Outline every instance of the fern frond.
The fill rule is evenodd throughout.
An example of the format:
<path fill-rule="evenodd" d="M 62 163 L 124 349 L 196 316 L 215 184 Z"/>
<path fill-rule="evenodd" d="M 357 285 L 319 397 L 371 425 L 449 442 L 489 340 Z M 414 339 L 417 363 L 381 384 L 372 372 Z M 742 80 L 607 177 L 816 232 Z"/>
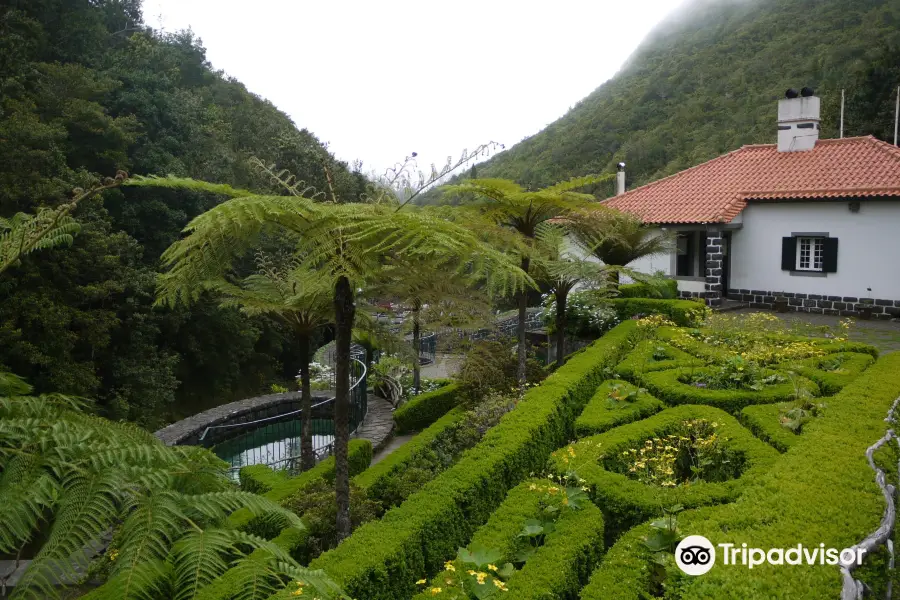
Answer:
<path fill-rule="evenodd" d="M 183 497 L 184 505 L 189 508 L 191 514 L 195 514 L 214 522 L 219 521 L 239 508 L 245 508 L 256 516 L 270 513 L 279 515 L 291 526 L 301 530 L 306 527 L 297 515 L 278 504 L 268 499 L 249 492 L 235 491 L 224 491 Z"/>
<path fill-rule="evenodd" d="M 173 597 L 173 567 L 169 562 L 161 560 L 154 560 L 141 563 L 125 571 L 121 571 L 111 577 L 107 582 L 83 596 L 80 600 L 158 600 L 162 598 L 169 599 Z"/>
<path fill-rule="evenodd" d="M 568 192 L 578 189 L 612 180 L 615 176 L 612 174 L 606 174 L 604 175 L 588 175 L 580 177 L 574 177 L 568 180 L 560 182 L 548 187 L 542 189 L 541 191 L 553 194 Z"/>
<path fill-rule="evenodd" d="M 39 458 L 31 455 L 17 455 L 4 464 L 4 469 L 0 478 L 0 504 L 3 508 L 4 515 L 0 522 L 0 553 L 6 554 L 13 553 L 31 539 L 48 509 L 53 506 L 58 496 L 59 486 L 48 473 L 43 470 L 43 465 Z"/>
<path fill-rule="evenodd" d="M 213 529 L 192 532 L 184 536 L 173 546 L 170 560 L 173 566 L 176 593 L 175 600 L 188 600 L 194 597 L 200 588 L 225 573 L 229 566 L 225 556 L 233 550 L 234 539 L 230 531 Z"/>
<path fill-rule="evenodd" d="M 189 178 L 170 176 L 165 177 L 151 176 L 132 176 L 124 185 L 130 187 L 146 187 L 176 189 L 204 192 L 236 198 L 254 196 L 253 192 L 234 188 L 227 184 L 217 184 Z"/>

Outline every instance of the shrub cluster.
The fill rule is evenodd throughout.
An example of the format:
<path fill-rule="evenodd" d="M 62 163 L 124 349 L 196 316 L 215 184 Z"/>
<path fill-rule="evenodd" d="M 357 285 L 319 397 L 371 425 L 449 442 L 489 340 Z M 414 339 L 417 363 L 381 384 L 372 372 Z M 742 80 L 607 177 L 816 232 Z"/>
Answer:
<path fill-rule="evenodd" d="M 552 450 L 559 447 L 574 434 L 574 419 L 602 381 L 605 370 L 617 364 L 628 347 L 635 326 L 633 322 L 619 325 L 583 352 L 574 356 L 539 386 L 527 392 L 516 409 L 506 415 L 498 425 L 489 431 L 477 446 L 465 454 L 455 465 L 427 484 L 398 507 L 387 512 L 383 519 L 365 524 L 335 549 L 324 554 L 312 563 L 312 568 L 322 568 L 352 596 L 373 599 L 407 597 L 416 591 L 415 581 L 438 570 L 445 560 L 455 555 L 457 548 L 466 544 L 474 530 L 486 521 L 510 489 L 532 472 L 540 470 Z"/>
<path fill-rule="evenodd" d="M 743 409 L 740 414 L 740 421 L 758 438 L 768 443 L 780 452 L 785 452 L 800 440 L 799 435 L 781 424 L 780 418 L 786 409 L 786 404 L 770 404 L 749 406 Z"/>
<path fill-rule="evenodd" d="M 576 436 L 581 437 L 602 433 L 620 425 L 642 419 L 658 412 L 664 408 L 663 403 L 642 389 L 622 380 L 608 380 L 601 384 L 575 423 Z"/>
<path fill-rule="evenodd" d="M 660 512 L 660 508 L 679 504 L 689 507 L 726 502 L 734 499 L 746 483 L 767 470 L 779 455 L 775 450 L 755 438 L 732 417 L 721 410 L 704 406 L 688 405 L 665 410 L 647 419 L 622 426 L 605 433 L 580 440 L 569 447 L 554 452 L 550 467 L 558 474 L 575 473 L 587 482 L 593 499 L 611 518 L 616 531 L 621 531 Z M 665 487 L 645 484 L 617 471 L 620 458 L 624 452 L 643 447 L 648 440 L 660 440 L 671 434 L 683 431 L 685 421 L 702 419 L 715 424 L 715 430 L 727 450 L 727 458 L 740 466 L 740 477 L 721 481 L 704 481 L 700 479 L 687 485 Z"/>
<path fill-rule="evenodd" d="M 838 392 L 855 379 L 876 361 L 870 354 L 854 352 L 841 352 L 805 360 L 796 371 L 819 385 L 823 395 L 831 395 Z"/>
<path fill-rule="evenodd" d="M 507 394 L 515 392 L 519 385 L 517 377 L 518 367 L 518 359 L 509 344 L 499 341 L 482 341 L 475 344 L 465 356 L 458 375 L 459 391 L 464 402 L 474 403 L 492 394 Z M 539 383 L 547 374 L 542 364 L 532 358 L 528 358 L 526 365 L 526 379 L 528 383 Z"/>
<path fill-rule="evenodd" d="M 618 289 L 620 298 L 631 298 L 674 299 L 678 298 L 678 292 L 677 281 L 673 279 L 661 279 L 661 280 L 650 282 L 643 282 L 619 285 Z"/>
<path fill-rule="evenodd" d="M 682 367 L 697 366 L 695 367 L 705 366 L 705 362 L 666 342 L 652 339 L 639 342 L 635 347 L 615 369 L 616 375 L 636 381 L 640 381 L 644 373 Z"/>
<path fill-rule="evenodd" d="M 710 309 L 703 304 L 690 300 L 673 300 L 638 298 L 616 298 L 609 301 L 616 310 L 620 319 L 625 320 L 631 319 L 637 316 L 643 316 L 653 314 L 663 315 L 676 324 L 683 327 L 695 327 L 703 322 Z"/>
<path fill-rule="evenodd" d="M 394 411 L 393 416 L 395 424 L 395 430 L 397 434 L 403 434 L 424 429 L 448 413 L 459 401 L 459 384 L 451 383 L 433 391 L 424 393 L 413 397 Z"/>

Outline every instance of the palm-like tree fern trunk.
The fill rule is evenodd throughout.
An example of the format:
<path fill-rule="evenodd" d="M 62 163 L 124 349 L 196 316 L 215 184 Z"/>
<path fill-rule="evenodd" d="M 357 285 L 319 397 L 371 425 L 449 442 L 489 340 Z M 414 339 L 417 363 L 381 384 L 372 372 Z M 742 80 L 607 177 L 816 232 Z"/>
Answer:
<path fill-rule="evenodd" d="M 350 384 L 350 351 L 355 310 L 353 291 L 350 281 L 342 275 L 336 282 L 334 292 L 335 324 L 335 397 L 334 418 L 335 486 L 337 510 L 336 525 L 338 541 L 342 540 L 351 534 L 348 450 L 349 434 Z"/>
<path fill-rule="evenodd" d="M 315 457 L 313 453 L 312 430 L 312 400 L 310 374 L 310 337 L 308 333 L 302 333 L 299 337 L 299 342 L 301 358 L 300 370 L 301 380 L 301 467 L 303 471 L 311 469 L 315 464 Z"/>
<path fill-rule="evenodd" d="M 413 310 L 413 363 L 413 390 L 417 393 L 419 392 L 421 376 L 420 359 L 421 330 L 419 317 L 421 308 L 420 303 L 416 300 Z"/>
<path fill-rule="evenodd" d="M 556 335 L 556 359 L 557 367 L 562 366 L 564 362 L 565 352 L 565 331 L 567 320 L 567 299 L 568 291 L 563 289 L 559 289 L 555 292 L 556 300 L 556 315 L 555 319 Z"/>
<path fill-rule="evenodd" d="M 517 378 L 520 385 L 524 385 L 526 378 L 526 365 L 527 349 L 526 330 L 527 308 L 528 295 L 527 290 L 523 289 L 518 295 L 518 313 L 517 334 L 518 344 L 517 349 L 518 361 Z M 521 260 L 521 269 L 527 274 L 530 264 L 530 259 L 524 256 Z"/>

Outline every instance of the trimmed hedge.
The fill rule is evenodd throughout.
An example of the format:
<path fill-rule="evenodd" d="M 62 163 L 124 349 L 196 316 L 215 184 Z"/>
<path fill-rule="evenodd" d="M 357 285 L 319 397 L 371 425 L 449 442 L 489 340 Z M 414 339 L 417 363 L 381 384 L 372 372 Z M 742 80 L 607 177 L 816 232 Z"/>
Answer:
<path fill-rule="evenodd" d="M 299 492 L 307 486 L 321 478 L 333 482 L 335 470 L 335 458 L 331 456 L 318 463 L 315 467 L 294 477 L 276 476 L 270 468 L 260 465 L 242 468 L 239 475 L 242 483 L 247 480 L 255 493 L 262 489 L 266 490 L 262 495 L 266 498 L 280 504 L 289 497 Z M 278 534 L 271 529 L 279 525 L 268 519 L 254 518 L 248 509 L 238 509 L 228 519 L 229 525 L 267 538 Z M 351 476 L 362 472 L 370 465 L 373 453 L 371 443 L 363 439 L 354 439 L 349 442 L 348 455 L 349 467 Z"/>
<path fill-rule="evenodd" d="M 438 436 L 450 427 L 458 423 L 465 415 L 465 411 L 461 408 L 454 408 L 426 429 L 392 452 L 377 464 L 371 466 L 354 478 L 354 484 L 359 487 L 370 491 L 377 497 L 379 488 L 385 479 L 397 471 L 405 468 L 408 462 L 419 452 L 428 448 Z"/>
<path fill-rule="evenodd" d="M 612 519 L 618 531 L 655 516 L 661 516 L 661 508 L 679 504 L 690 507 L 727 502 L 735 499 L 746 483 L 769 469 L 779 455 L 775 450 L 755 438 L 731 416 L 719 409 L 703 406 L 689 405 L 665 410 L 647 419 L 626 425 L 603 434 L 583 439 L 573 444 L 575 457 L 571 464 L 568 459 L 568 447 L 555 452 L 551 460 L 551 467 L 557 474 L 564 474 L 573 467 L 591 489 L 591 497 Z M 726 447 L 729 452 L 742 457 L 743 465 L 740 477 L 721 482 L 700 482 L 669 488 L 647 485 L 620 473 L 608 470 L 601 464 L 605 456 L 616 456 L 627 449 L 637 447 L 646 439 L 667 435 L 688 419 L 703 419 L 718 423 L 716 430 L 720 438 L 727 439 Z"/>
<path fill-rule="evenodd" d="M 393 414 L 396 433 L 401 434 L 424 429 L 445 415 L 459 403 L 459 384 L 451 383 L 436 390 L 416 396 L 395 410 Z"/>
<path fill-rule="evenodd" d="M 608 395 L 613 386 L 620 385 L 627 391 L 639 389 L 630 383 L 620 380 L 608 380 L 601 384 L 575 423 L 576 437 L 582 437 L 602 433 L 620 425 L 645 418 L 662 410 L 665 406 L 662 402 L 644 391 L 639 393 L 635 400 L 617 408 L 610 408 L 608 404 Z"/>
<path fill-rule="evenodd" d="M 554 531 L 546 535 L 544 542 L 522 567 L 511 576 L 507 583 L 509 591 L 504 597 L 516 598 L 575 598 L 602 554 L 604 530 L 604 521 L 601 511 L 591 503 L 578 510 L 563 509 L 556 522 Z M 498 550 L 504 557 L 495 563 L 499 567 L 508 562 L 512 562 L 518 536 L 528 519 L 538 518 L 543 493 L 530 488 L 549 484 L 546 480 L 530 479 L 511 490 L 503 504 L 493 513 L 487 523 L 474 534 L 467 550 L 472 551 L 479 547 Z M 450 572 L 445 570 L 435 576 L 425 590 L 416 596 L 416 600 L 431 598 L 453 598 L 460 592 L 458 588 L 449 589 L 445 582 Z M 456 572 L 463 572 L 465 562 L 454 560 Z M 433 594 L 429 590 L 436 587 L 443 588 L 441 593 Z"/>
<path fill-rule="evenodd" d="M 840 549 L 852 546 L 877 528 L 885 510 L 885 503 L 865 456 L 866 449 L 884 434 L 889 426 L 884 420 L 893 402 L 900 394 L 900 352 L 885 356 L 837 395 L 823 415 L 808 424 L 798 443 L 733 504 L 687 512 L 681 515 L 679 525 L 685 534 L 705 535 L 712 543 L 746 543 L 752 548 L 789 548 L 801 543 L 807 547 L 825 546 Z M 762 565 L 751 570 L 744 568 L 721 568 L 717 566 L 707 574 L 683 582 L 683 600 L 709 600 L 725 598 L 760 600 L 783 598 L 816 600 L 839 597 L 841 578 L 837 566 L 807 565 L 796 567 Z"/>
<path fill-rule="evenodd" d="M 816 357 L 802 362 L 798 372 L 816 383 L 820 388 L 823 395 L 831 395 L 838 392 L 854 380 L 876 361 L 870 354 L 851 352 L 841 352 L 827 355 L 823 357 Z M 845 359 L 838 371 L 826 371 L 821 369 L 821 364 L 839 357 Z"/>
<path fill-rule="evenodd" d="M 696 367 L 706 366 L 706 362 L 665 342 L 657 340 L 645 340 L 638 343 L 635 347 L 615 369 L 616 375 L 635 381 L 639 381 L 642 375 L 648 372 L 664 370 L 680 367 L 698 366 Z M 659 347 L 663 348 L 668 359 L 664 360 L 654 360 L 653 355 Z"/>
<path fill-rule="evenodd" d="M 640 283 L 622 284 L 618 286 L 619 298 L 642 298 L 665 299 L 677 299 L 679 292 L 676 279 L 665 279 L 658 285 L 654 285 L 646 283 Z"/>
<path fill-rule="evenodd" d="M 664 315 L 678 326 L 696 326 L 708 309 L 704 304 L 690 300 L 653 299 L 645 298 L 615 298 L 610 301 L 621 320 L 628 320 L 639 314 L 657 314 Z"/>
<path fill-rule="evenodd" d="M 761 405 L 749 406 L 743 409 L 740 414 L 740 420 L 756 437 L 768 443 L 780 452 L 785 452 L 800 441 L 800 435 L 795 433 L 780 424 L 779 418 L 784 404 L 773 404 L 769 405 Z"/>
<path fill-rule="evenodd" d="M 757 404 L 768 404 L 792 400 L 795 393 L 794 384 L 790 381 L 766 386 L 760 390 L 720 390 L 700 388 L 688 383 L 684 383 L 678 378 L 692 374 L 708 372 L 708 368 L 698 368 L 685 367 L 663 371 L 645 373 L 642 382 L 656 397 L 670 405 L 701 404 L 719 408 L 733 414 L 738 414 L 745 406 Z M 815 396 L 819 395 L 818 385 L 802 377 L 798 377 L 800 383 Z M 767 368 L 764 372 L 767 376 L 776 372 Z"/>
<path fill-rule="evenodd" d="M 416 591 L 414 581 L 438 570 L 446 559 L 453 556 L 504 499 L 508 491 L 529 473 L 540 470 L 551 452 L 573 437 L 575 418 L 603 379 L 603 372 L 617 363 L 628 347 L 636 325 L 630 322 L 619 325 L 583 352 L 574 356 L 539 386 L 528 391 L 515 409 L 504 416 L 475 447 L 464 453 L 459 461 L 378 521 L 366 523 L 335 549 L 325 553 L 312 563 L 311 567 L 324 569 L 352 597 L 371 599 L 390 599 L 407 597 Z"/>
<path fill-rule="evenodd" d="M 651 532 L 651 528 L 645 523 L 631 529 L 620 537 L 609 550 L 598 568 L 592 574 L 588 585 L 583 588 L 579 597 L 584 600 L 645 600 L 650 597 L 647 591 L 650 586 L 650 574 L 649 562 L 652 555 L 643 542 Z"/>

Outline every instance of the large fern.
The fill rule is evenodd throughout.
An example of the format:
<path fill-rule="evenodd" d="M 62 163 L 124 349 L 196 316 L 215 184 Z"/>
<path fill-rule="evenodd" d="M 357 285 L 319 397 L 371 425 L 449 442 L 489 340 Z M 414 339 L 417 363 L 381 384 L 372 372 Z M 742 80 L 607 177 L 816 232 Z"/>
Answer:
<path fill-rule="evenodd" d="M 4 507 L 0 527 L 0 553 L 16 555 L 30 544 L 40 544 L 29 565 L 15 587 L 12 598 L 56 598 L 62 589 L 78 583 L 82 572 L 94 561 L 109 563 L 109 581 L 87 596 L 120 600 L 190 598 L 229 568 L 249 548 L 262 548 L 286 570 L 270 565 L 270 577 L 280 580 L 295 576 L 316 589 L 322 598 L 339 596 L 334 585 L 320 573 L 310 572 L 308 580 L 302 578 L 305 571 L 271 543 L 227 528 L 226 517 L 242 507 L 257 515 L 275 515 L 293 527 L 303 527 L 297 516 L 261 496 L 236 490 L 225 474 L 225 463 L 204 449 L 193 447 L 168 447 L 135 426 L 112 422 L 83 412 L 80 402 L 60 395 L 32 396 L 4 395 L 0 397 L 0 506 Z M 6 390 L 27 391 L 23 381 L 6 376 Z"/>

